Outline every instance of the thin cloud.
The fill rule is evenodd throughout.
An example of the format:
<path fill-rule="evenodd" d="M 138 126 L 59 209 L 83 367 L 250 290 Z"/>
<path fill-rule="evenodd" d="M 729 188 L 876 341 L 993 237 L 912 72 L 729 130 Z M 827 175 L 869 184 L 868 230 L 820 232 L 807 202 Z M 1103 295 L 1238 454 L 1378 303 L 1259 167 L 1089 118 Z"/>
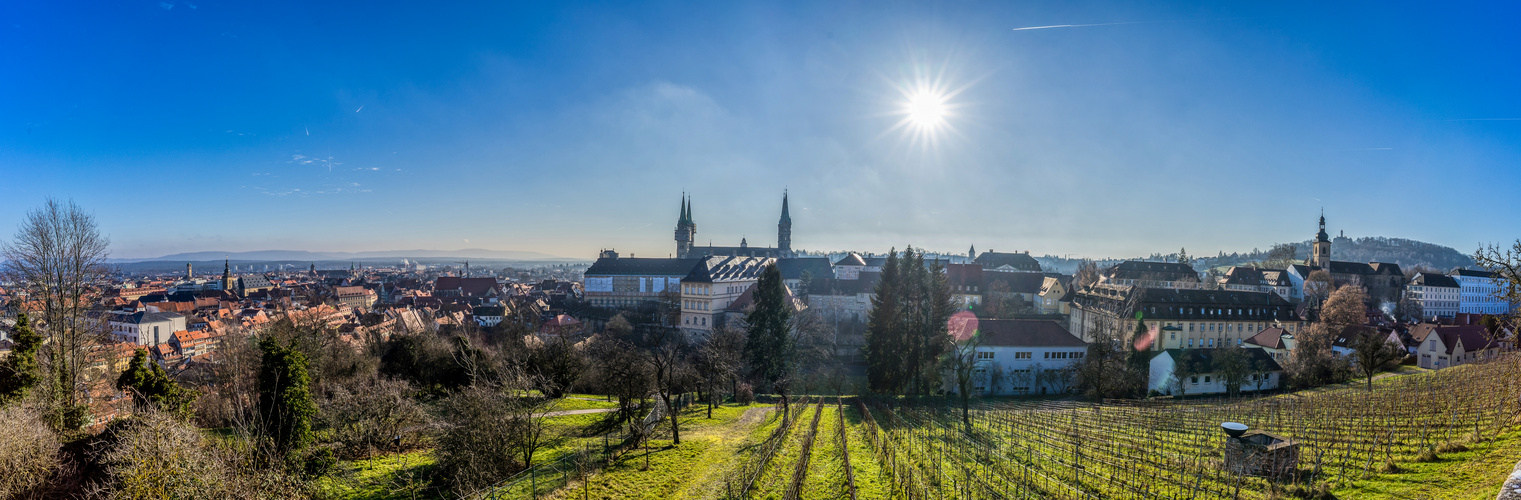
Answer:
<path fill-rule="evenodd" d="M 165 10 L 170 10 L 175 6 L 171 3 L 163 2 L 159 2 L 157 5 Z"/>
<path fill-rule="evenodd" d="M 1521 118 L 1465 118 L 1463 119 L 1449 119 L 1444 121 L 1521 121 Z"/>

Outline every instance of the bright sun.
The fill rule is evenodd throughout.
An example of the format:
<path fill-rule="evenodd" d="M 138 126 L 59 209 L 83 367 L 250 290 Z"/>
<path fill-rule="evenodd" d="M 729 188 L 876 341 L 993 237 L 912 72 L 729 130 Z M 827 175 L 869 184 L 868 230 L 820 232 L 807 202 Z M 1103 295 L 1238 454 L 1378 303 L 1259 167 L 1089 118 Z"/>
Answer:
<path fill-rule="evenodd" d="M 945 108 L 944 97 L 928 91 L 919 91 L 910 96 L 906 108 L 909 120 L 916 126 L 922 128 L 932 128 L 943 122 L 945 118 Z"/>

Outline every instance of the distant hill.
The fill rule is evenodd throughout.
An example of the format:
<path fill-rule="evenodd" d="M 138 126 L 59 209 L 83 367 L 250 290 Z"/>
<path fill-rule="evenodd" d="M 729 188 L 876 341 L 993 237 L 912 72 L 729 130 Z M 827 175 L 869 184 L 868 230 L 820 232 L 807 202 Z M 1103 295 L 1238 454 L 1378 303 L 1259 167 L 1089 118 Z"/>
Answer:
<path fill-rule="evenodd" d="M 1474 263 L 1470 255 L 1447 246 L 1400 238 L 1377 237 L 1349 238 L 1338 236 L 1332 240 L 1332 259 L 1338 261 L 1395 263 L 1406 269 L 1416 266 L 1423 266 L 1445 271 L 1460 267 L 1472 268 Z M 1251 252 L 1231 253 L 1218 252 L 1215 256 L 1201 255 L 1190 252 L 1195 268 L 1201 272 L 1214 267 L 1248 265 L 1267 259 L 1267 248 L 1255 249 Z M 1066 273 L 1073 273 L 1080 260 L 1047 255 L 1036 258 L 1044 267 Z M 1103 259 L 1098 262 L 1101 267 L 1125 260 L 1176 261 L 1179 255 L 1175 252 L 1168 254 L 1153 254 L 1149 256 L 1127 259 Z M 1308 256 L 1312 241 L 1295 242 L 1297 260 L 1301 261 Z"/>
<path fill-rule="evenodd" d="M 525 251 L 474 249 L 450 250 L 420 250 L 407 250 L 354 252 L 317 252 L 294 250 L 271 250 L 240 252 L 228 252 L 210 251 L 183 253 L 143 259 L 111 259 L 115 262 L 184 261 L 188 262 L 203 261 L 213 261 L 227 259 L 241 261 L 309 261 L 354 260 L 385 258 L 465 258 L 530 261 L 547 260 L 582 260 L 565 258 L 537 252 Z"/>

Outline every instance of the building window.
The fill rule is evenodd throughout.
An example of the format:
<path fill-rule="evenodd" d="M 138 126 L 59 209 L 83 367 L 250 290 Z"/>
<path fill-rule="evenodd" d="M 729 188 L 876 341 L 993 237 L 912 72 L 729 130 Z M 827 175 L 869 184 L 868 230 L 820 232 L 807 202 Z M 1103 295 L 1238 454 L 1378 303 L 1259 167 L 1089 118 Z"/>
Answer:
<path fill-rule="evenodd" d="M 1191 379 L 1191 383 L 1196 384 L 1200 383 L 1197 376 L 1192 376 Z"/>
<path fill-rule="evenodd" d="M 1194 346 L 1194 340 L 1193 338 L 1189 338 L 1188 341 L 1188 346 L 1189 348 L 1193 348 Z"/>
<path fill-rule="evenodd" d="M 1210 383 L 1211 381 L 1211 377 L 1209 376 L 1205 376 L 1204 379 L 1205 383 Z"/>
<path fill-rule="evenodd" d="M 1030 359 L 1032 352 L 1016 352 L 1016 359 Z"/>

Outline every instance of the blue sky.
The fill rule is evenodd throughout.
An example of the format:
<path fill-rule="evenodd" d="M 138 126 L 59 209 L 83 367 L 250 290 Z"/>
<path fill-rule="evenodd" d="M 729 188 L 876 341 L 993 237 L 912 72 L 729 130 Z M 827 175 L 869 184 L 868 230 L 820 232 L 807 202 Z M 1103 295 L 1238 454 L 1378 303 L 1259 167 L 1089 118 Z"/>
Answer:
<path fill-rule="evenodd" d="M 977 248 L 1095 256 L 1242 250 L 1309 238 L 1322 205 L 1334 232 L 1416 238 L 1471 251 L 1481 242 L 1510 241 L 1521 227 L 1521 60 L 1516 4 L 1275 3 L 939 2 L 482 3 L 328 3 L 168 1 L 14 2 L 0 6 L 0 228 L 11 227 L 46 197 L 70 198 L 96 213 L 123 259 L 202 250 L 516 249 L 590 258 L 601 247 L 644 256 L 668 255 L 681 191 L 693 192 L 699 242 L 773 244 L 782 190 L 792 193 L 795 248 L 880 250 L 911 244 L 949 252 Z M 922 87 L 947 95 L 945 124 L 928 132 L 900 126 L 906 91 Z"/>

